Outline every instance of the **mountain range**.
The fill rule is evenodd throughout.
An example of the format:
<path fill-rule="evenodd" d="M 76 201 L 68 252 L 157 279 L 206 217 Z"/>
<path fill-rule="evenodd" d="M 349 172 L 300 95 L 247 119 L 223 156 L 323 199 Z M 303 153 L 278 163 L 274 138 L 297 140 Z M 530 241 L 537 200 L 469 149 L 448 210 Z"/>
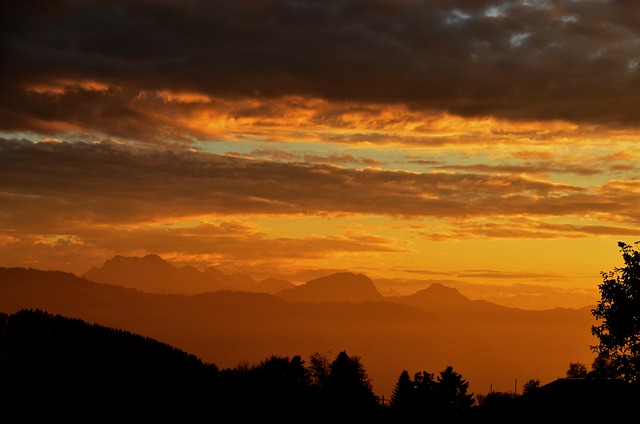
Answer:
<path fill-rule="evenodd" d="M 192 294 L 203 293 L 221 290 L 236 290 L 240 291 L 274 293 L 294 286 L 291 282 L 270 278 L 257 282 L 251 277 L 245 274 L 225 274 L 214 267 L 210 267 L 201 272 L 192 266 L 176 267 L 155 254 L 150 254 L 143 257 L 126 257 L 118 255 L 108 260 L 100 267 L 93 267 L 81 275 L 93 281 L 120 285 L 152 293 L 181 294 Z"/>
<path fill-rule="evenodd" d="M 523 310 L 467 298 L 452 288 L 437 283 L 410 296 L 381 296 L 368 276 L 352 273 L 336 273 L 297 285 L 280 283 L 281 289 L 245 278 L 243 284 L 252 290 L 238 290 L 240 277 L 216 273 L 226 289 L 206 277 L 208 273 L 186 268 L 176 268 L 156 256 L 135 259 L 116 257 L 99 269 L 94 269 L 80 277 L 69 273 L 20 268 L 0 268 L 0 312 L 12 313 L 25 308 L 34 308 L 144 335 L 179 348 L 219 367 L 232 367 L 244 362 L 254 363 L 274 354 L 287 356 L 346 351 L 361 358 L 377 394 L 389 397 L 401 371 L 437 373 L 450 364 L 470 382 L 470 388 L 480 394 L 494 390 L 515 391 L 529 379 L 538 379 L 544 383 L 564 376 L 571 361 L 591 365 L 593 355 L 588 347 L 596 342 L 590 332 L 593 320 L 588 307 L 577 309 L 558 308 L 542 311 Z M 155 275 L 159 287 L 170 288 L 169 281 L 181 287 L 174 293 L 152 293 L 149 285 L 154 281 L 148 275 Z M 187 294 L 207 285 L 216 288 L 201 293 Z M 199 275 L 191 281 L 186 275 Z"/>

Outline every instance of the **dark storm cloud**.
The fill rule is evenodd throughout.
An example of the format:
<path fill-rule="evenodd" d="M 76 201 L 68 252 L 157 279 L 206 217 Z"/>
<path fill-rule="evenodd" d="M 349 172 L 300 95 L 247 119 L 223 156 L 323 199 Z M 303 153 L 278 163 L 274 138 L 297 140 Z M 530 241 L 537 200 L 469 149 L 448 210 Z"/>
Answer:
<path fill-rule="evenodd" d="M 107 123 L 120 119 L 124 134 L 151 119 L 127 107 L 138 91 L 165 89 L 203 93 L 214 97 L 303 95 L 338 100 L 369 102 L 402 102 L 419 108 L 442 110 L 464 115 L 491 115 L 517 119 L 563 119 L 620 124 L 637 124 L 640 101 L 636 93 L 640 87 L 640 6 L 631 1 L 543 1 L 415 0 L 189 1 L 167 0 L 93 1 L 67 0 L 45 1 L 5 0 L 0 7 L 2 18 L 0 127 L 5 130 L 38 129 L 68 121 L 85 126 L 92 125 L 110 134 Z M 120 90 L 117 95 L 101 91 L 70 94 L 75 98 L 62 100 L 55 111 L 48 110 L 53 106 L 25 89 L 37 85 L 82 80 L 98 81 Z M 67 118 L 83 113 L 84 119 Z"/>

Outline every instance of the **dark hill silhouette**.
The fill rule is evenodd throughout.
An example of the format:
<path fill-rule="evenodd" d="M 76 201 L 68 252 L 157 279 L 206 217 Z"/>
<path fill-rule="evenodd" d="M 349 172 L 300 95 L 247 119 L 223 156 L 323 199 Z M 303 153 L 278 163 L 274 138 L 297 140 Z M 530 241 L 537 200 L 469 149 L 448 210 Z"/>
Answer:
<path fill-rule="evenodd" d="M 120 420 L 124 417 L 143 419 L 178 417 L 183 419 L 203 413 L 214 395 L 213 374 L 218 369 L 204 363 L 195 356 L 158 341 L 122 330 L 91 324 L 84 321 L 51 314 L 40 310 L 21 310 L 12 315 L 0 313 L 0 373 L 2 380 L 0 387 L 4 416 L 21 421 L 62 419 L 66 422 Z"/>
<path fill-rule="evenodd" d="M 362 274 L 358 274 L 346 272 L 341 272 L 318 278 L 309 281 L 304 284 L 278 292 L 276 295 L 288 301 L 301 302 L 351 302 L 378 301 L 383 299 L 370 278 Z"/>
<path fill-rule="evenodd" d="M 225 290 L 272 293 L 295 286 L 292 283 L 276 279 L 260 282 L 254 281 L 252 277 L 242 274 L 227 275 L 213 267 L 207 268 L 203 273 L 192 266 L 176 267 L 155 254 L 150 254 L 143 257 L 127 257 L 119 255 L 105 261 L 101 267 L 93 267 L 82 275 L 83 277 L 96 282 L 111 284 L 131 288 L 150 293 L 165 294 L 184 294 L 188 295 Z"/>
<path fill-rule="evenodd" d="M 457 308 L 454 312 L 442 308 L 436 313 L 427 308 L 401 304 L 386 299 L 362 302 L 293 302 L 265 293 L 222 291 L 193 295 L 159 295 L 91 281 L 68 273 L 18 268 L 0 268 L 0 311 L 10 313 L 23 309 L 40 309 L 147 336 L 192 353 L 206 361 L 222 367 L 236 366 L 240 361 L 256 362 L 272 354 L 287 355 L 346 350 L 363 358 L 377 393 L 389 397 L 400 371 L 406 369 L 413 371 L 440 369 L 452 364 L 471 382 L 471 391 L 487 392 L 491 384 L 495 390 L 513 387 L 513 381 L 537 378 L 544 382 L 565 374 L 569 362 L 591 363 L 593 357 L 588 346 L 595 343 L 590 333 L 592 318 L 588 310 L 527 311 L 496 308 L 492 315 L 480 315 L 472 309 Z"/>
<path fill-rule="evenodd" d="M 560 378 L 534 390 L 510 399 L 504 400 L 495 405 L 484 405 L 475 411 L 475 417 L 478 421 L 502 424 L 512 423 L 516 420 L 522 422 L 526 416 L 526 422 L 543 422 L 551 418 L 555 422 L 624 422 L 637 415 L 637 400 L 640 395 L 640 384 L 611 379 L 569 378 Z"/>

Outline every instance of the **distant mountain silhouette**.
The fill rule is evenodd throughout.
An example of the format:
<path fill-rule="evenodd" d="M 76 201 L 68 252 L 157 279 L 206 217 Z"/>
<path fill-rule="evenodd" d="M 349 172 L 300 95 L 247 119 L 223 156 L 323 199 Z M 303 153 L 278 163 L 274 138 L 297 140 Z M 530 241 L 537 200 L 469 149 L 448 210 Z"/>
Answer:
<path fill-rule="evenodd" d="M 498 312 L 512 311 L 517 309 L 503 306 L 483 300 L 471 300 L 460 293 L 457 289 L 449 287 L 439 283 L 432 283 L 430 286 L 411 295 L 403 296 L 389 296 L 385 298 L 392 302 L 416 307 L 430 311 L 438 314 L 453 315 L 460 311 L 467 312 L 474 311 L 475 313 Z"/>
<path fill-rule="evenodd" d="M 204 274 L 219 281 L 235 291 L 255 292 L 264 293 L 275 293 L 282 290 L 294 287 L 296 286 L 289 281 L 278 279 L 272 277 L 259 281 L 255 281 L 250 275 L 239 273 L 229 275 L 224 273 L 215 267 L 210 267 L 204 270 Z"/>
<path fill-rule="evenodd" d="M 439 283 L 432 283 L 428 288 L 420 290 L 411 295 L 405 296 L 388 297 L 398 302 L 435 310 L 440 309 L 452 310 L 468 308 L 472 304 L 471 300 L 459 293 L 457 289 L 451 288 Z"/>
<path fill-rule="evenodd" d="M 442 369 L 447 365 L 454 365 L 471 383 L 472 391 L 488 392 L 490 386 L 499 391 L 501 384 L 512 388 L 514 377 L 521 381 L 536 377 L 544 383 L 564 374 L 570 362 L 591 363 L 593 356 L 588 347 L 595 342 L 589 331 L 593 320 L 588 309 L 574 310 L 526 311 L 467 300 L 456 291 L 436 286 L 410 297 L 390 299 L 376 296 L 369 279 L 355 274 L 330 276 L 312 281 L 293 296 L 296 300 L 285 300 L 286 296 L 243 292 L 225 290 L 194 295 L 157 295 L 109 284 L 99 283 L 64 272 L 16 268 L 0 268 L 0 311 L 11 314 L 21 309 L 40 309 L 147 336 L 194 354 L 206 361 L 224 367 L 237 365 L 241 361 L 259 361 L 272 354 L 287 355 L 346 350 L 362 357 L 377 393 L 389 396 L 402 368 L 411 371 Z M 316 300 L 333 296 L 334 285 L 359 299 L 369 296 L 378 300 L 344 302 L 342 295 L 337 302 Z"/>
<path fill-rule="evenodd" d="M 341 272 L 318 278 L 311 280 L 304 284 L 288 289 L 276 293 L 277 296 L 289 301 L 298 302 L 351 302 L 378 301 L 383 299 L 370 278 L 362 274 L 358 274 L 346 272 Z"/>
<path fill-rule="evenodd" d="M 118 255 L 108 260 L 100 267 L 93 267 L 81 276 L 93 281 L 132 288 L 149 293 L 168 294 L 184 294 L 188 295 L 226 290 L 273 293 L 294 286 L 293 284 L 282 280 L 261 282 L 256 282 L 249 276 L 243 274 L 227 275 L 214 268 L 209 268 L 202 272 L 191 266 L 176 267 L 155 254 L 150 254 L 143 257 L 126 257 Z"/>
<path fill-rule="evenodd" d="M 257 286 L 261 292 L 275 294 L 282 291 L 288 289 L 293 288 L 296 286 L 289 281 L 272 277 L 265 278 L 267 279 L 259 281 Z"/>
<path fill-rule="evenodd" d="M 543 333 L 551 330 L 550 326 L 557 320 L 573 319 L 576 315 L 574 309 L 558 308 L 536 311 L 507 307 L 483 300 L 471 300 L 460 293 L 456 289 L 448 287 L 438 283 L 433 283 L 427 288 L 407 296 L 385 297 L 387 301 L 404 305 L 416 307 L 435 314 L 449 322 L 465 323 L 471 314 L 474 318 L 473 326 L 485 326 L 488 332 L 498 331 L 508 325 L 512 326 L 520 324 L 527 325 L 533 322 L 538 322 L 537 331 Z M 580 308 L 583 314 L 590 313 L 590 307 Z M 508 323 L 503 322 L 506 319 Z"/>
<path fill-rule="evenodd" d="M 124 287 L 128 287 L 151 293 L 190 294 L 229 289 L 227 285 L 219 281 L 207 277 L 193 267 L 178 268 L 170 264 L 157 255 L 152 254 L 142 257 L 129 257 L 117 256 L 106 261 L 101 268 L 93 267 L 82 276 L 97 282 L 120 285 Z"/>

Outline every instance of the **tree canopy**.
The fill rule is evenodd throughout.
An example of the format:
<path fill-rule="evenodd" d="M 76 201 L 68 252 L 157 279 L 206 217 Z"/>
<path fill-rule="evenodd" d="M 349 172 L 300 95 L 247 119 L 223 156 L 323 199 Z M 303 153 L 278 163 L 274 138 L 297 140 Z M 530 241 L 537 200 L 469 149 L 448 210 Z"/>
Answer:
<path fill-rule="evenodd" d="M 600 371 L 605 370 L 608 377 L 616 378 L 631 382 L 640 380 L 640 253 L 637 241 L 633 246 L 622 242 L 618 242 L 624 263 L 624 267 L 616 267 L 611 271 L 601 273 L 603 281 L 599 286 L 601 297 L 596 306 L 591 312 L 600 324 L 592 326 L 592 334 L 598 338 L 600 344 L 591 346 L 592 351 L 597 353 L 595 364 L 606 364 L 600 367 Z"/>
<path fill-rule="evenodd" d="M 437 377 L 425 371 L 415 373 L 412 381 L 408 371 L 403 370 L 399 376 L 391 398 L 390 408 L 395 417 L 403 419 L 409 419 L 422 416 L 426 413 L 433 417 L 450 418 L 461 416 L 469 411 L 475 402 L 474 393 L 468 393 L 469 383 L 451 366 L 447 366 Z"/>

